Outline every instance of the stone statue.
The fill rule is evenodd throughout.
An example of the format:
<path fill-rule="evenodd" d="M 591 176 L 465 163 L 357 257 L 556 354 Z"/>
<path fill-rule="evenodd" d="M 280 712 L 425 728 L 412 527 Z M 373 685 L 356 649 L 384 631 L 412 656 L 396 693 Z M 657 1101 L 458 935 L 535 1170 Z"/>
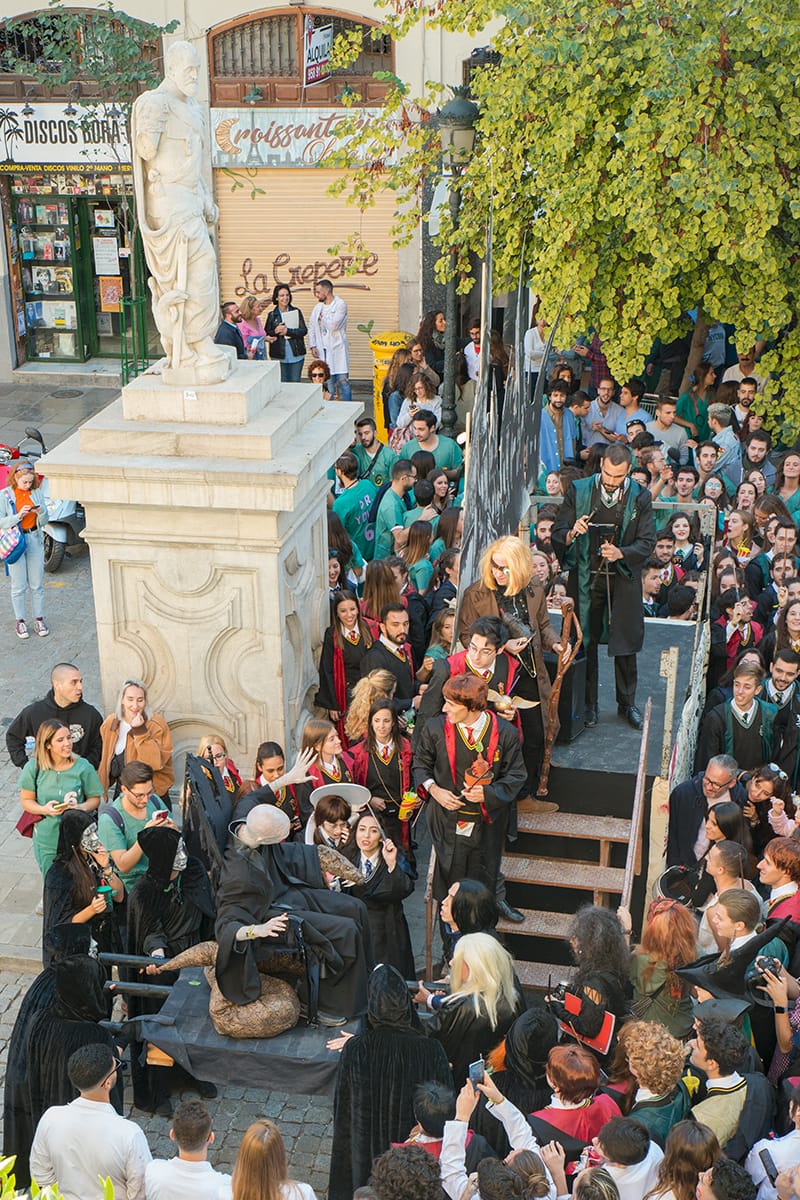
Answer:
<path fill-rule="evenodd" d="M 219 383 L 229 375 L 235 363 L 229 351 L 212 341 L 219 321 L 218 265 L 209 230 L 217 223 L 218 212 L 203 176 L 206 119 L 200 105 L 194 100 L 200 65 L 196 49 L 186 41 L 177 41 L 166 48 L 164 81 L 155 89 L 139 96 L 133 106 L 131 122 L 133 176 L 139 223 L 150 279 L 154 317 L 166 355 L 161 374 L 167 385 L 188 386 Z"/>

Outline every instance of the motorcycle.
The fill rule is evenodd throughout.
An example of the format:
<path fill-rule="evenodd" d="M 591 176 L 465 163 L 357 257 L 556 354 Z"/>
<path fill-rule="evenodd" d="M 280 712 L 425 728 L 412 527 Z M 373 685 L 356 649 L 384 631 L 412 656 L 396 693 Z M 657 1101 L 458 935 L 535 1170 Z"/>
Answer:
<path fill-rule="evenodd" d="M 52 500 L 47 493 L 45 480 L 45 489 L 48 523 L 43 527 L 44 547 L 44 568 L 47 573 L 54 573 L 61 567 L 68 547 L 82 545 L 81 533 L 85 527 L 85 511 L 79 502 L 72 500 Z M 47 452 L 42 434 L 34 427 L 26 427 L 24 438 L 15 446 L 0 443 L 0 487 L 5 486 L 11 465 L 23 455 L 34 461 Z M 27 440 L 38 443 L 39 449 L 22 451 L 22 447 Z"/>

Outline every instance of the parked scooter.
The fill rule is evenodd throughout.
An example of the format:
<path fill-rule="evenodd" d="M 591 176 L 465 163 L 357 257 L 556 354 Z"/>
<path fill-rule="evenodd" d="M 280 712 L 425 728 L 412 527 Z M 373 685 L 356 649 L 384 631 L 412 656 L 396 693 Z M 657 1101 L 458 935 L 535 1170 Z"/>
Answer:
<path fill-rule="evenodd" d="M 85 545 L 80 535 L 85 527 L 85 511 L 79 502 L 72 500 L 53 500 L 48 498 L 47 505 L 49 520 L 43 529 L 44 539 L 44 570 L 49 573 L 54 573 L 61 567 L 68 547 Z"/>
<path fill-rule="evenodd" d="M 42 435 L 39 430 L 34 427 L 26 427 L 24 436 L 16 446 L 0 443 L 0 488 L 6 485 L 9 472 L 13 463 L 23 457 L 33 460 L 37 459 L 47 451 Z M 23 451 L 22 448 L 28 440 L 38 444 L 38 448 Z"/>

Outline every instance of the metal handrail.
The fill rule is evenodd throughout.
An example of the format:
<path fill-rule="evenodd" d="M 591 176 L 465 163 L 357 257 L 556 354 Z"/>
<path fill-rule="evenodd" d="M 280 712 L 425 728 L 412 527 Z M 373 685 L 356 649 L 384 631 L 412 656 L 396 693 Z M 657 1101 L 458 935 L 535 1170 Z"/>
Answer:
<path fill-rule="evenodd" d="M 652 697 L 648 697 L 645 707 L 631 822 L 631 833 L 628 846 L 622 892 L 621 905 L 626 908 L 630 907 L 634 879 L 641 872 L 641 832 L 644 809 L 644 794 L 647 764 L 648 746 L 652 707 Z"/>

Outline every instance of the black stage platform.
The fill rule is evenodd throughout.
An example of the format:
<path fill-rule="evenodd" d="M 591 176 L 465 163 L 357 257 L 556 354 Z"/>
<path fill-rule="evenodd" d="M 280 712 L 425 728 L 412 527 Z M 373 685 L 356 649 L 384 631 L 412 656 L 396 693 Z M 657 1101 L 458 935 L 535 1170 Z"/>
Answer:
<path fill-rule="evenodd" d="M 340 1029 L 310 1028 L 302 1019 L 294 1029 L 272 1039 L 235 1039 L 218 1035 L 209 1017 L 209 989 L 202 967 L 184 969 L 159 1013 L 138 1023 L 140 1036 L 171 1057 L 196 1078 L 218 1084 L 238 1083 L 245 1087 L 259 1087 L 311 1095 L 333 1095 L 339 1056 L 338 1052 L 327 1049 L 327 1041 L 344 1031 L 358 1033 L 359 1021 L 352 1022 Z"/>

